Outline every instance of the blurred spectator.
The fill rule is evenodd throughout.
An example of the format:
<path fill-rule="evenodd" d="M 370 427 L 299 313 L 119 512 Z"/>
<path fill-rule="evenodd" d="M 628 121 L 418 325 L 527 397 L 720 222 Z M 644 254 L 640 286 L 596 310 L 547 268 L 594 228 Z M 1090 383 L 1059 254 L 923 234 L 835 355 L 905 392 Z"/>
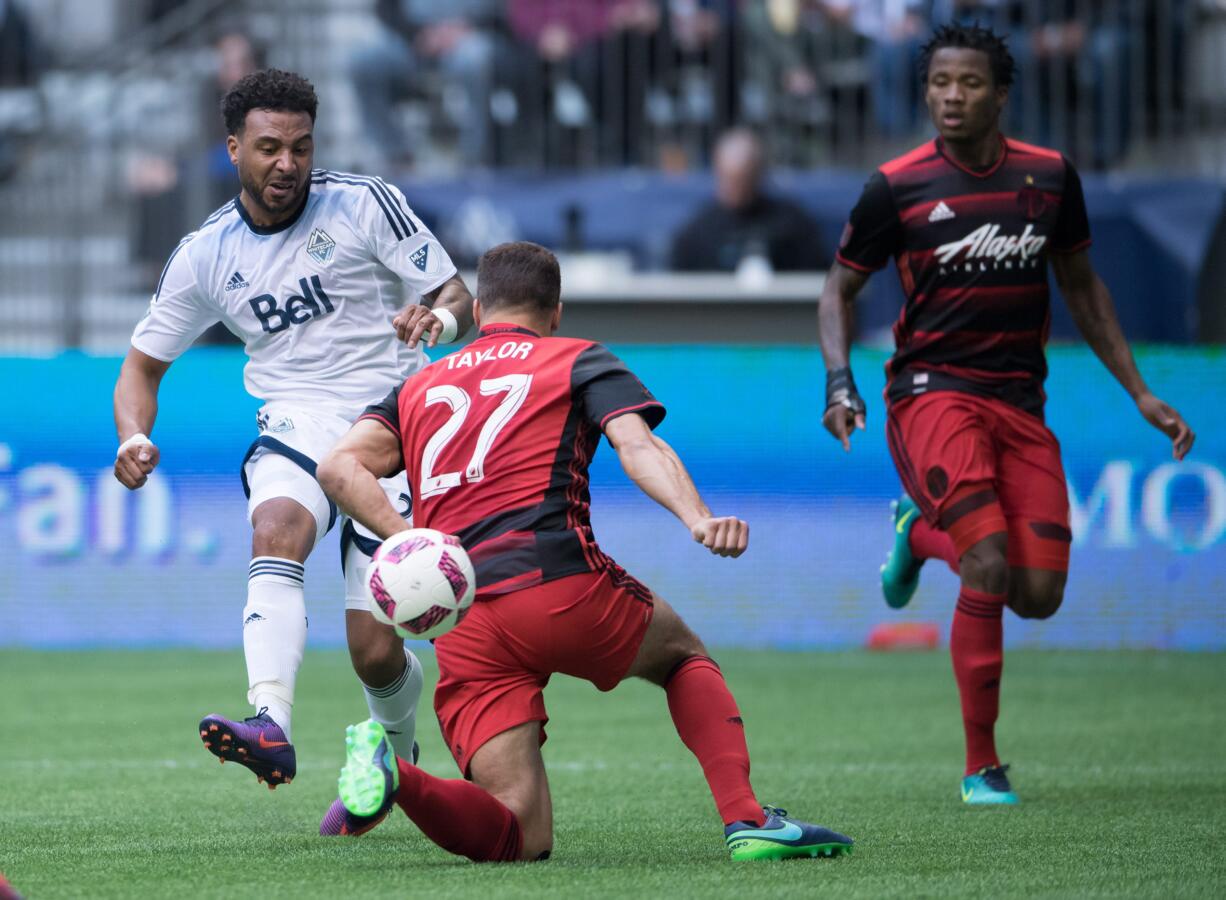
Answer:
<path fill-rule="evenodd" d="M 851 28 L 866 41 L 871 74 L 868 85 L 874 119 L 880 136 L 891 138 L 910 135 L 916 128 L 919 120 L 920 92 L 917 71 L 920 48 L 930 35 L 931 27 L 928 18 L 928 3 L 923 0 L 826 0 L 822 4 L 828 16 L 834 21 Z"/>
<path fill-rule="evenodd" d="M 1132 35 L 1135 4 L 1121 3 L 1117 0 L 1010 0 L 994 4 L 993 16 L 984 16 L 982 6 L 965 3 L 958 16 L 963 21 L 990 21 L 999 33 L 1007 34 L 1010 50 L 1018 66 L 1018 75 L 1010 95 L 1010 127 L 1040 143 L 1059 146 L 1086 167 L 1102 168 L 1119 161 L 1126 150 L 1132 95 Z"/>
<path fill-rule="evenodd" d="M 356 50 L 349 64 L 364 125 L 380 158 L 371 162 L 380 165 L 405 165 L 413 162 L 413 142 L 404 135 L 395 118 L 396 102 L 422 89 L 423 79 L 431 75 L 441 76 L 444 108 L 459 130 L 459 152 L 466 166 L 483 166 L 490 161 L 490 100 L 494 79 L 497 45 L 494 29 L 503 4 L 495 0 L 376 0 L 376 11 L 382 27 L 376 39 Z"/>
<path fill-rule="evenodd" d="M 663 56 L 657 60 L 648 89 L 648 122 L 666 132 L 676 126 L 687 130 L 697 155 L 703 154 L 712 145 L 712 136 L 724 130 L 735 120 L 740 98 L 736 89 L 737 74 L 734 70 L 736 21 L 739 10 L 735 0 L 668 0 L 659 49 Z"/>
<path fill-rule="evenodd" d="M 29 21 L 19 6 L 12 0 L 0 0 L 0 87 L 23 87 L 32 84 L 36 75 L 37 48 Z"/>
<path fill-rule="evenodd" d="M 199 88 L 198 119 L 191 142 L 185 146 L 158 148 L 143 147 L 128 159 L 126 170 L 127 188 L 136 199 L 135 255 L 147 270 L 144 279 L 148 280 L 150 269 L 154 278 L 181 235 L 191 229 L 213 210 L 234 197 L 234 172 L 226 147 L 226 133 L 219 109 L 220 99 L 239 79 L 263 67 L 265 52 L 243 30 L 223 26 L 213 43 L 213 73 Z"/>
<path fill-rule="evenodd" d="M 826 122 L 830 113 L 821 99 L 815 52 L 809 39 L 825 25 L 817 0 L 746 0 L 740 11 L 739 23 L 744 33 L 745 49 L 744 60 L 745 78 L 741 86 L 743 114 L 751 121 L 777 123 L 786 126 L 788 121 Z"/>
<path fill-rule="evenodd" d="M 32 28 L 25 14 L 13 0 L 0 0 L 0 182 L 11 176 L 16 169 L 18 160 L 17 136 L 28 128 L 30 102 L 25 90 L 34 85 L 38 72 L 39 51 Z"/>
<path fill-rule="evenodd" d="M 544 127 L 549 163 L 566 165 L 581 162 L 582 147 L 562 147 L 559 133 L 575 138 L 594 136 L 596 146 L 589 151 L 601 164 L 616 165 L 641 162 L 646 95 L 661 57 L 660 47 L 663 13 L 657 0 L 507 0 L 507 15 L 512 34 L 534 57 L 526 79 L 530 92 L 524 105 L 527 114 L 540 109 L 545 115 Z"/>
<path fill-rule="evenodd" d="M 817 222 L 797 204 L 765 192 L 766 159 L 763 144 L 752 131 L 739 128 L 725 132 L 718 141 L 714 155 L 716 196 L 701 208 L 679 231 L 673 241 L 670 265 L 676 271 L 735 271 L 752 259 L 758 265 L 762 257 L 773 271 L 799 271 L 825 269 L 829 261 Z"/>

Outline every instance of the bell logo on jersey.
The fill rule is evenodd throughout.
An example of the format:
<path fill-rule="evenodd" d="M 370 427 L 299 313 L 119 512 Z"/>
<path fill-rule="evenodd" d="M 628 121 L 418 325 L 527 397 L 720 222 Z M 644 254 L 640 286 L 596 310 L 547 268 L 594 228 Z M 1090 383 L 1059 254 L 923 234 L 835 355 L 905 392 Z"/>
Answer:
<path fill-rule="evenodd" d="M 990 259 L 1001 262 L 1016 256 L 1024 262 L 1038 256 L 1045 245 L 1047 237 L 1034 234 L 1034 226 L 1028 224 L 1021 235 L 999 235 L 1001 225 L 989 223 L 976 229 L 962 239 L 938 246 L 934 255 L 941 264 L 951 263 L 961 252 L 966 251 L 965 260 Z"/>
<path fill-rule="evenodd" d="M 248 303 L 259 321 L 264 332 L 273 334 L 286 330 L 292 325 L 301 325 L 313 319 L 335 312 L 335 308 L 323 288 L 319 276 L 315 275 L 308 278 L 299 278 L 298 283 L 301 293 L 292 295 L 286 299 L 284 307 L 279 306 L 276 298 L 270 294 L 263 294 L 249 299 Z"/>

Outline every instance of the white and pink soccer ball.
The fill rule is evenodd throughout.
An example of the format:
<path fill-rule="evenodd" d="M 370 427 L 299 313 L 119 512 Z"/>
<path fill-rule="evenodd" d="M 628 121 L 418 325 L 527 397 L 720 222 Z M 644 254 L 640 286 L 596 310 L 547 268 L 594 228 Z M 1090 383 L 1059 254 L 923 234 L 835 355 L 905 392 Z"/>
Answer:
<path fill-rule="evenodd" d="M 475 598 L 475 569 L 457 537 L 433 529 L 415 528 L 400 532 L 386 539 L 375 552 L 366 575 L 366 582 L 371 611 L 377 620 L 393 626 L 401 637 L 412 639 L 433 639 L 451 630 L 464 616 Z"/>

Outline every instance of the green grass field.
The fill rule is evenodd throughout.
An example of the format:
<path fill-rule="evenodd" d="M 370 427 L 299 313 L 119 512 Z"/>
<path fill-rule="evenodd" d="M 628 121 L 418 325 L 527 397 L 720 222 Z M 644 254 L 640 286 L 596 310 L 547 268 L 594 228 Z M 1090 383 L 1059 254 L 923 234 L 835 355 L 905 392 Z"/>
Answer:
<path fill-rule="evenodd" d="M 1013 809 L 965 809 L 957 798 L 962 748 L 955 691 L 946 654 L 728 652 L 717 654 L 739 700 L 747 727 L 760 799 L 853 835 L 859 844 L 851 858 L 731 865 L 723 852 L 721 828 L 697 765 L 674 734 L 660 690 L 635 682 L 603 697 L 588 685 L 559 678 L 548 693 L 551 739 L 544 750 L 555 796 L 557 831 L 554 859 L 535 865 L 474 865 L 435 848 L 399 813 L 363 839 L 322 839 L 316 833 L 319 817 L 334 795 L 344 725 L 366 715 L 344 653 L 310 653 L 300 679 L 295 730 L 300 769 L 294 784 L 270 793 L 237 765 L 220 766 L 200 746 L 194 723 L 206 712 L 238 713 L 245 682 L 241 654 L 178 651 L 45 653 L 0 649 L 0 868 L 27 897 L 458 897 L 830 896 L 834 897 L 1221 896 L 1226 886 L 1226 655 L 1018 652 L 1007 655 L 1000 742 L 1024 805 Z M 424 766 L 435 774 L 455 775 L 430 713 L 419 724 Z"/>

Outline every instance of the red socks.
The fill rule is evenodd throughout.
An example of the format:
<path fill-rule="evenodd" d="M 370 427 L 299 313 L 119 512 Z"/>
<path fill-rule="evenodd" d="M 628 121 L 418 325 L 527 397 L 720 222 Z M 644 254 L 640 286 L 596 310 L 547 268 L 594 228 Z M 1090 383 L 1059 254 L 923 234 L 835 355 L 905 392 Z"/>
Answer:
<path fill-rule="evenodd" d="M 754 794 L 749 781 L 750 764 L 742 720 L 735 701 L 728 689 L 720 670 L 712 659 L 702 656 L 694 656 L 687 659 L 676 668 L 665 684 L 668 706 L 678 733 L 685 745 L 698 759 L 725 825 L 739 820 L 761 825 L 764 821 L 762 809 Z"/>
<path fill-rule="evenodd" d="M 920 517 L 912 526 L 909 537 L 909 545 L 913 556 L 918 559 L 942 559 L 955 574 L 959 574 L 959 558 L 952 539 L 949 534 L 930 525 Z"/>
<path fill-rule="evenodd" d="M 398 758 L 400 784 L 395 800 L 425 835 L 445 850 L 477 862 L 518 861 L 522 850 L 522 837 L 519 823 L 513 812 L 485 790 L 465 780 L 437 778 Z"/>
<path fill-rule="evenodd" d="M 1007 595 L 982 592 L 962 586 L 954 614 L 950 642 L 954 671 L 959 690 L 966 740 L 966 774 L 972 774 L 987 766 L 999 766 L 994 741 L 994 726 L 998 715 L 1000 682 L 1003 663 L 1003 638 L 1002 613 Z"/>

